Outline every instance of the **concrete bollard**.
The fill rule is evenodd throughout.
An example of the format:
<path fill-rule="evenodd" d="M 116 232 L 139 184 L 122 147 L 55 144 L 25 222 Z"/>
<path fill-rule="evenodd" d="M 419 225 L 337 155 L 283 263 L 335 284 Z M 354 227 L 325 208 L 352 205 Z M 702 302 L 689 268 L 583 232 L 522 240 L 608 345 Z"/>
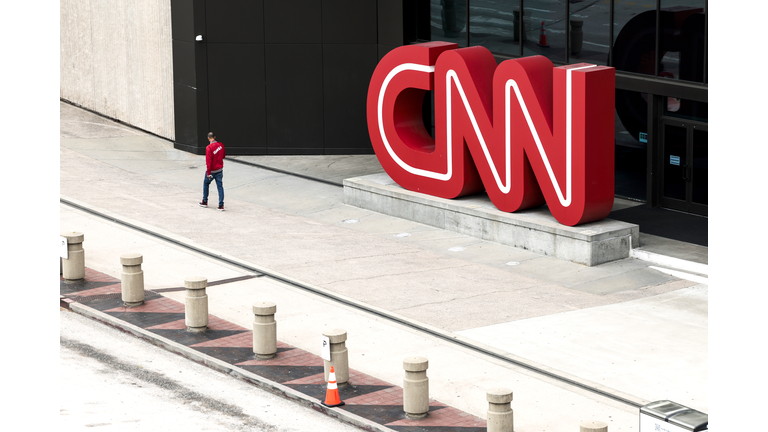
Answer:
<path fill-rule="evenodd" d="M 408 357 L 403 360 L 403 367 L 405 371 L 403 390 L 403 407 L 407 418 L 413 419 L 417 419 L 426 417 L 429 410 L 429 380 L 426 374 L 428 367 L 428 358 L 417 356 Z"/>
<path fill-rule="evenodd" d="M 188 331 L 193 332 L 203 332 L 207 329 L 208 321 L 208 297 L 206 293 L 207 283 L 207 279 L 203 277 L 190 277 L 185 280 L 186 295 L 185 308 L 185 321 Z"/>
<path fill-rule="evenodd" d="M 489 404 L 487 412 L 487 432 L 513 432 L 513 411 L 510 404 L 513 398 L 513 394 L 511 390 L 506 388 L 495 388 L 487 390 L 487 400 Z"/>
<path fill-rule="evenodd" d="M 141 266 L 143 259 L 143 255 L 136 253 L 122 254 L 120 258 L 122 267 L 121 280 L 122 299 L 124 303 L 125 307 L 135 307 L 144 304 L 144 275 Z"/>
<path fill-rule="evenodd" d="M 601 421 L 583 421 L 580 425 L 580 432 L 608 432 L 608 428 L 607 424 Z"/>
<path fill-rule="evenodd" d="M 276 334 L 276 322 L 274 318 L 276 311 L 276 304 L 269 302 L 259 302 L 253 304 L 252 309 L 254 314 L 253 331 L 253 351 L 258 359 L 269 359 L 275 357 L 277 349 L 276 345 L 277 341 Z"/>
<path fill-rule="evenodd" d="M 324 360 L 324 373 L 325 381 L 328 382 L 330 367 L 333 366 L 338 385 L 346 384 L 349 379 L 349 372 L 348 351 L 345 344 L 347 338 L 347 334 L 346 330 L 340 329 L 325 330 L 322 335 L 329 338 L 331 361 Z"/>
<path fill-rule="evenodd" d="M 67 249 L 68 259 L 62 259 L 62 276 L 67 281 L 84 280 L 85 270 L 84 250 L 82 244 L 84 241 L 84 234 L 79 232 L 67 232 L 60 235 L 67 238 Z"/>

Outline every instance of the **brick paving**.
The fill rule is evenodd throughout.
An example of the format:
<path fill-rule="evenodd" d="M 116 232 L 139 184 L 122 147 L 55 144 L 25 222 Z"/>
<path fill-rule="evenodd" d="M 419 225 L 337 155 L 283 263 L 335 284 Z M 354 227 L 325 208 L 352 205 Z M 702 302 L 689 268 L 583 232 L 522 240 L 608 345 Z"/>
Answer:
<path fill-rule="evenodd" d="M 279 383 L 320 401 L 325 400 L 327 387 L 324 379 L 323 360 L 319 356 L 281 342 L 277 344 L 278 351 L 275 359 L 257 360 L 252 350 L 252 331 L 209 314 L 208 330 L 201 333 L 189 333 L 186 329 L 183 304 L 150 291 L 145 291 L 145 304 L 132 308 L 122 307 L 120 280 L 86 268 L 85 279 L 76 282 L 60 281 L 60 293 L 63 297 L 62 304 L 75 301 L 156 334 L 274 382 Z M 426 418 L 417 420 L 406 419 L 402 409 L 403 389 L 352 369 L 351 369 L 348 385 L 339 387 L 340 396 L 345 405 L 334 409 L 344 410 L 399 432 L 477 432 L 487 430 L 485 420 L 433 400 L 429 404 L 429 414 Z"/>

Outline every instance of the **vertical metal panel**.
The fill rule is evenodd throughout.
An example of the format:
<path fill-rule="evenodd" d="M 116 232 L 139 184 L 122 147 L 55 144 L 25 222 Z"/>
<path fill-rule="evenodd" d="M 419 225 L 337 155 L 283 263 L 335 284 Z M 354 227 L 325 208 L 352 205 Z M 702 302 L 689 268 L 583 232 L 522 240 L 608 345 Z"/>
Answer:
<path fill-rule="evenodd" d="M 470 26 L 471 17 L 470 12 L 470 8 L 471 0 L 470 0 L 466 2 L 465 10 L 466 22 L 466 37 L 465 46 L 469 47 L 470 46 L 470 37 L 471 33 Z"/>
<path fill-rule="evenodd" d="M 274 44 L 306 44 L 322 42 L 321 21 L 321 2 L 316 0 L 302 0 L 280 1 L 271 0 L 264 3 L 265 43 Z"/>
<path fill-rule="evenodd" d="M 661 14 L 660 10 L 661 0 L 656 0 L 656 24 L 655 39 L 654 62 L 654 76 L 658 76 L 661 57 L 660 51 L 661 37 Z"/>
<path fill-rule="evenodd" d="M 243 44 L 239 43 L 225 44 L 208 44 L 208 69 L 209 85 L 208 98 L 209 128 L 216 133 L 218 139 L 225 144 L 228 155 L 247 154 L 266 154 L 266 125 L 264 61 L 264 44 Z"/>
<path fill-rule="evenodd" d="M 404 44 L 404 28 L 403 1 L 395 0 L 380 0 L 377 4 L 377 17 L 378 23 L 377 27 L 378 37 L 378 43 L 383 45 L 396 47 Z"/>
<path fill-rule="evenodd" d="M 175 40 L 182 40 L 188 42 L 194 42 L 195 38 L 194 27 L 194 7 L 193 2 L 186 0 L 171 0 L 171 5 L 172 15 L 171 19 L 172 25 L 172 38 Z"/>
<path fill-rule="evenodd" d="M 705 1 L 705 28 L 704 33 L 705 37 L 704 42 L 704 62 L 703 81 L 705 84 L 708 83 L 708 15 L 709 17 L 708 1 Z"/>
<path fill-rule="evenodd" d="M 264 43 L 264 0 L 217 0 L 206 2 L 206 36 L 207 44 L 218 43 Z"/>
<path fill-rule="evenodd" d="M 196 154 L 201 154 L 197 137 L 197 93 L 194 88 L 179 84 L 175 84 L 173 100 L 175 111 L 175 127 L 176 135 L 174 141 L 174 147 Z"/>
<path fill-rule="evenodd" d="M 368 133 L 366 115 L 366 102 L 369 82 L 378 61 L 377 46 L 372 44 L 335 44 L 323 46 L 324 121 L 325 153 L 371 153 L 372 149 Z"/>
<path fill-rule="evenodd" d="M 194 42 L 196 79 L 197 135 L 196 140 L 198 147 L 197 154 L 204 154 L 204 148 L 208 145 L 207 134 L 210 130 L 208 112 L 209 105 L 208 94 L 208 66 L 206 34 L 206 0 L 192 0 L 194 7 L 194 34 L 203 36 L 203 42 Z"/>
<path fill-rule="evenodd" d="M 609 25 L 609 51 L 608 66 L 614 66 L 613 57 L 614 32 L 615 29 L 614 9 L 615 0 L 610 0 L 609 13 L 610 24 Z"/>
<path fill-rule="evenodd" d="M 660 132 L 660 125 L 659 121 L 662 110 L 662 103 L 667 99 L 656 95 L 648 94 L 648 127 L 647 160 L 648 173 L 647 174 L 647 197 L 646 202 L 649 207 L 656 207 L 659 205 L 662 183 L 659 181 L 662 168 L 662 162 L 659 156 L 660 152 L 660 143 L 661 139 Z"/>
<path fill-rule="evenodd" d="M 571 28 L 570 21 L 571 17 L 570 10 L 570 2 L 569 0 L 565 2 L 565 18 L 566 16 L 565 23 L 565 62 L 568 63 L 570 62 L 571 48 L 570 42 L 571 36 Z"/>
<path fill-rule="evenodd" d="M 321 154 L 323 146 L 323 107 L 322 44 L 265 44 L 266 75 L 267 139 L 270 154 Z"/>
<path fill-rule="evenodd" d="M 525 11 L 524 0 L 520 0 L 519 27 L 518 25 L 519 31 L 519 56 L 523 57 L 524 51 L 525 32 L 525 28 L 524 11 Z"/>
<path fill-rule="evenodd" d="M 344 43 L 367 44 L 377 44 L 377 4 L 375 0 L 322 0 L 322 40 L 324 44 L 340 44 Z"/>
<path fill-rule="evenodd" d="M 184 85 L 189 87 L 196 88 L 195 51 L 194 42 L 190 42 L 179 40 L 173 40 L 172 44 L 173 48 L 174 82 L 177 84 Z"/>

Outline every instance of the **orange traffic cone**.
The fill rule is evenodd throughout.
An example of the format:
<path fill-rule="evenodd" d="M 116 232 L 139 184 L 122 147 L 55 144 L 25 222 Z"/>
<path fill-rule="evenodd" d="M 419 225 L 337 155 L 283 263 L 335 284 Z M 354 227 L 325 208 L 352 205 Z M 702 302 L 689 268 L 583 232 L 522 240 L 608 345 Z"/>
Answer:
<path fill-rule="evenodd" d="M 548 48 L 549 46 L 547 42 L 546 34 L 544 26 L 544 21 L 542 21 L 541 26 L 540 37 L 539 41 L 538 46 Z"/>
<path fill-rule="evenodd" d="M 345 405 L 340 399 L 336 378 L 334 368 L 332 365 L 330 368 L 329 377 L 328 381 L 327 388 L 326 400 L 322 404 L 328 407 L 335 407 Z"/>

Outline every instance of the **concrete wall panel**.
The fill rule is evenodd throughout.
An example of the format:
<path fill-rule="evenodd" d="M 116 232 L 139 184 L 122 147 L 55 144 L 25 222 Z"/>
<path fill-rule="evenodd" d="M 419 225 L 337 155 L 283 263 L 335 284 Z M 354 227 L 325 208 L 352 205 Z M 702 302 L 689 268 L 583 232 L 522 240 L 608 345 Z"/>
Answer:
<path fill-rule="evenodd" d="M 60 97 L 76 104 L 169 139 L 174 140 L 173 77 L 170 0 L 60 0 Z"/>
<path fill-rule="evenodd" d="M 68 1 L 70 7 L 64 7 L 65 0 L 62 3 L 60 18 L 60 76 L 61 84 L 60 89 L 61 97 L 70 100 L 89 100 L 93 98 L 92 75 L 92 52 L 90 44 L 75 42 L 79 41 L 91 41 L 90 10 L 87 2 Z"/>

